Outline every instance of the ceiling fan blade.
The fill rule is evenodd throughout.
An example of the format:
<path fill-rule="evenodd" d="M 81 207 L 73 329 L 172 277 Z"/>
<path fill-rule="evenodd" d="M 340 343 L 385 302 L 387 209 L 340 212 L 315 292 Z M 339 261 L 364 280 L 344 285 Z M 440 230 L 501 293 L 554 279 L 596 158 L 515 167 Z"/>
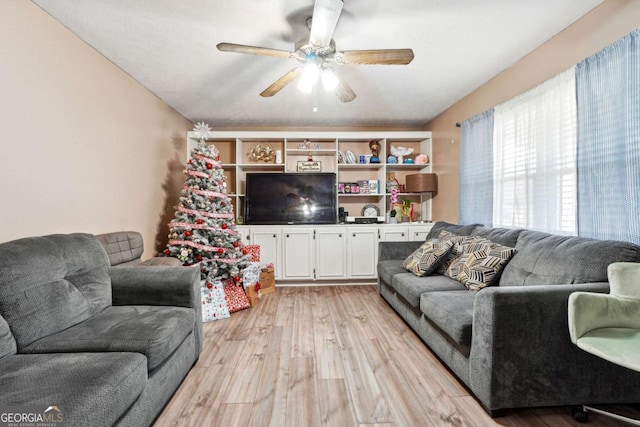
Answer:
<path fill-rule="evenodd" d="M 383 49 L 381 50 L 358 50 L 338 52 L 335 55 L 335 62 L 341 64 L 373 64 L 396 65 L 404 65 L 408 64 L 413 60 L 414 56 L 412 49 Z"/>
<path fill-rule="evenodd" d="M 330 44 L 332 37 L 343 7 L 343 0 L 316 0 L 315 2 L 310 31 L 310 44 L 320 47 L 326 47 Z"/>
<path fill-rule="evenodd" d="M 338 97 L 341 102 L 346 103 L 351 101 L 356 98 L 356 94 L 346 82 L 340 75 L 336 73 L 336 76 L 338 80 L 338 83 L 334 90 L 335 93 Z"/>
<path fill-rule="evenodd" d="M 227 52 L 231 52 L 276 57 L 289 58 L 293 56 L 292 52 L 282 50 L 244 45 L 229 43 L 219 43 L 217 46 L 218 50 Z"/>
<path fill-rule="evenodd" d="M 302 67 L 298 67 L 291 70 L 279 79 L 272 84 L 262 92 L 261 91 L 260 96 L 265 97 L 270 97 L 276 94 L 291 82 L 296 79 L 303 69 Z"/>

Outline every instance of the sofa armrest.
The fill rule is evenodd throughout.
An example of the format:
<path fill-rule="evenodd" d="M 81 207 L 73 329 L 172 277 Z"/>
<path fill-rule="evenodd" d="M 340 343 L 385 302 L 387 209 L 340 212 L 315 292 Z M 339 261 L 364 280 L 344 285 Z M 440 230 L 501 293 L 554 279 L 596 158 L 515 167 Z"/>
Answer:
<path fill-rule="evenodd" d="M 379 242 L 378 261 L 393 260 L 404 260 L 424 243 L 424 241 L 407 241 L 405 242 Z"/>
<path fill-rule="evenodd" d="M 193 308 L 195 312 L 194 336 L 195 340 L 195 356 L 197 360 L 202 349 L 203 328 L 200 271 L 199 266 L 185 267 L 128 266 L 119 266 L 111 269 L 112 295 L 113 305 L 156 305 L 175 306 Z"/>
<path fill-rule="evenodd" d="M 585 397 L 568 395 L 574 390 L 584 387 L 584 373 L 601 370 L 596 361 L 573 345 L 569 336 L 568 319 L 568 296 L 577 291 L 606 293 L 610 290 L 607 282 L 586 284 L 490 287 L 479 291 L 474 303 L 471 352 L 469 360 L 470 374 L 470 388 L 489 409 L 498 410 L 504 408 L 531 406 L 550 406 L 555 401 L 569 401 Z"/>
<path fill-rule="evenodd" d="M 157 267 L 136 265 L 138 266 L 120 266 L 111 269 L 113 305 L 164 305 L 196 308 L 201 306 L 199 267 Z"/>

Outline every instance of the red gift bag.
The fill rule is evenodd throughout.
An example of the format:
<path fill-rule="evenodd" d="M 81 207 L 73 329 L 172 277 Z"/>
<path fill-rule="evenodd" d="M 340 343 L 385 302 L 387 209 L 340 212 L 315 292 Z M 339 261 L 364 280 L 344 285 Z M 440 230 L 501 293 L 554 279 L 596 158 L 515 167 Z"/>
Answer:
<path fill-rule="evenodd" d="M 229 312 L 232 313 L 246 309 L 251 307 L 242 285 L 238 285 L 234 283 L 229 283 L 224 286 L 224 290 L 225 298 Z"/>

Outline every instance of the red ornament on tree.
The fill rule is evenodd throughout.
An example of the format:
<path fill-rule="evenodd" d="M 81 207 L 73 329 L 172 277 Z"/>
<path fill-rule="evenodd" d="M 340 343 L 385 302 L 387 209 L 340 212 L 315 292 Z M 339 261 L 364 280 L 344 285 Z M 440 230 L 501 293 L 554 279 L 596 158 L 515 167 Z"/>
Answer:
<path fill-rule="evenodd" d="M 233 245 L 234 247 L 238 247 L 239 245 L 239 243 L 238 242 L 234 242 Z M 244 251 L 243 252 L 244 254 Z"/>
<path fill-rule="evenodd" d="M 208 289 L 212 289 L 213 288 L 213 284 L 211 283 L 207 283 L 207 285 L 206 285 Z"/>
<path fill-rule="evenodd" d="M 198 254 L 197 256 L 197 260 L 200 261 L 202 261 L 203 258 L 202 255 Z"/>
<path fill-rule="evenodd" d="M 187 237 L 189 237 L 193 234 L 188 230 L 184 232 L 184 235 Z"/>
<path fill-rule="evenodd" d="M 203 220 L 199 218 L 199 219 L 196 220 L 197 225 L 198 224 L 202 224 L 203 222 Z"/>
<path fill-rule="evenodd" d="M 221 227 L 223 230 L 228 228 L 228 225 L 225 223 L 224 222 L 221 226 Z"/>
<path fill-rule="evenodd" d="M 224 253 L 224 249 L 222 248 L 218 248 L 218 252 L 219 254 L 223 254 Z"/>
<path fill-rule="evenodd" d="M 225 202 L 223 201 L 221 201 L 220 204 L 221 207 L 224 207 L 225 206 Z"/>
<path fill-rule="evenodd" d="M 206 163 L 206 168 L 210 170 L 211 169 L 213 168 L 213 164 L 209 163 Z"/>
<path fill-rule="evenodd" d="M 241 278 L 239 276 L 235 276 L 237 277 L 234 277 L 234 279 L 236 283 L 240 282 Z"/>
<path fill-rule="evenodd" d="M 170 255 L 170 251 L 169 249 L 165 249 L 164 252 L 164 254 L 168 256 Z"/>
<path fill-rule="evenodd" d="M 247 254 L 247 251 L 244 247 L 242 250 L 242 254 L 245 255 Z"/>

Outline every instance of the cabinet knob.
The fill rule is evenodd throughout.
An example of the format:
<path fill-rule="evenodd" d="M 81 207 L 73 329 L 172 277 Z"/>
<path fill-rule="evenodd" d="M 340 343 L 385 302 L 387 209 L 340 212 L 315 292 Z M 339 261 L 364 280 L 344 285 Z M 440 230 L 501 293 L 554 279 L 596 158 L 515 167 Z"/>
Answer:
<path fill-rule="evenodd" d="M 356 234 L 354 233 L 351 235 L 354 237 L 356 237 Z"/>
<path fill-rule="evenodd" d="M 273 238 L 276 238 L 276 234 L 273 234 Z"/>
<path fill-rule="evenodd" d="M 289 238 L 289 234 L 287 234 L 286 237 Z"/>
<path fill-rule="evenodd" d="M 403 233 L 401 233 L 401 236 L 403 237 L 406 235 Z"/>
<path fill-rule="evenodd" d="M 341 232 L 340 234 L 339 232 L 339 238 L 343 237 L 342 236 Z"/>

